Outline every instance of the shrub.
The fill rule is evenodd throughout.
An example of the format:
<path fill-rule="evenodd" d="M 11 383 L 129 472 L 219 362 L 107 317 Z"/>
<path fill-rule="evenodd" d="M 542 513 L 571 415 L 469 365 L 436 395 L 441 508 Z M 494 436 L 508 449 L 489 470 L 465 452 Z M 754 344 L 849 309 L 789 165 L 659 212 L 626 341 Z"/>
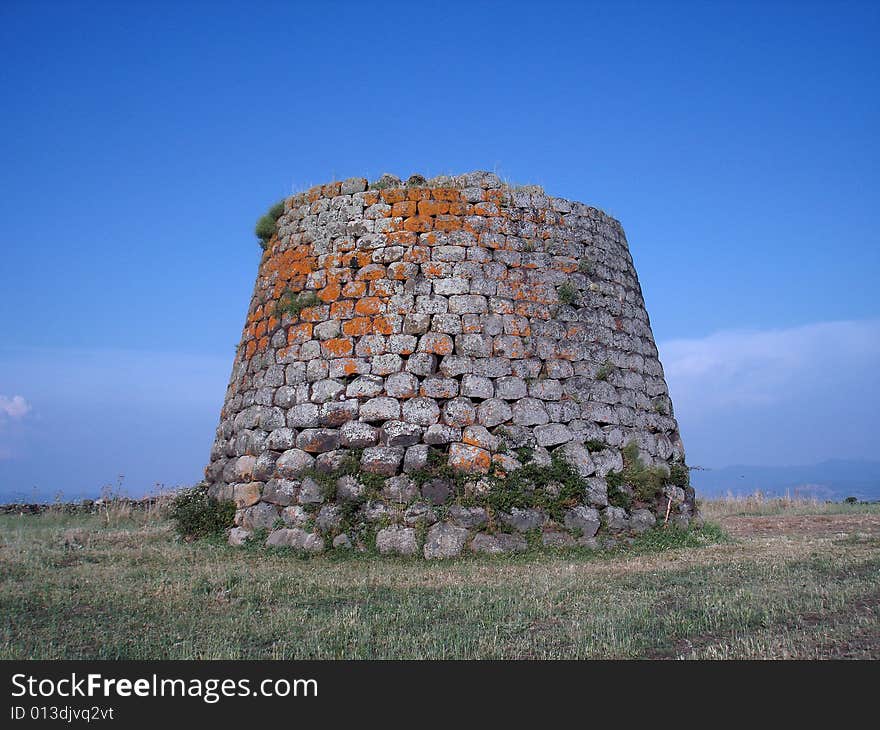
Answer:
<path fill-rule="evenodd" d="M 579 261 L 578 266 L 578 272 L 589 275 L 593 273 L 593 263 L 589 259 L 585 258 Z"/>
<path fill-rule="evenodd" d="M 261 248 L 266 249 L 269 241 L 275 233 L 277 225 L 277 220 L 283 215 L 284 209 L 284 200 L 270 206 L 269 211 L 259 218 L 255 227 L 255 234 L 260 242 Z"/>
<path fill-rule="evenodd" d="M 603 381 L 607 381 L 610 376 L 615 370 L 615 366 L 610 361 L 606 360 L 598 369 L 595 376 L 596 380 Z"/>
<path fill-rule="evenodd" d="M 298 317 L 303 310 L 309 307 L 315 306 L 320 303 L 316 293 L 312 291 L 297 293 L 287 289 L 279 298 L 277 307 L 280 314 L 288 313 L 294 318 Z"/>
<path fill-rule="evenodd" d="M 169 515 L 175 524 L 177 530 L 182 536 L 203 538 L 220 534 L 232 525 L 235 512 L 235 503 L 228 500 L 220 501 L 209 496 L 206 484 L 200 484 L 176 494 L 171 504 Z"/>
<path fill-rule="evenodd" d="M 689 469 L 684 463 L 675 463 L 671 465 L 670 470 L 669 483 L 675 486 L 684 488 L 688 487 L 690 483 L 689 478 Z"/>
<path fill-rule="evenodd" d="M 579 293 L 576 287 L 569 283 L 564 283 L 557 290 L 559 301 L 563 304 L 571 305 L 576 303 L 579 298 Z"/>
<path fill-rule="evenodd" d="M 609 501 L 612 501 L 612 493 L 617 503 L 612 502 L 613 506 L 630 507 L 631 499 L 628 493 L 623 489 L 624 485 L 630 488 L 634 494 L 640 501 L 649 502 L 655 500 L 667 482 L 671 484 L 671 470 L 669 476 L 662 467 L 646 466 L 640 458 L 637 442 L 631 441 L 622 450 L 624 466 L 620 472 L 611 472 L 605 477 L 608 487 Z"/>

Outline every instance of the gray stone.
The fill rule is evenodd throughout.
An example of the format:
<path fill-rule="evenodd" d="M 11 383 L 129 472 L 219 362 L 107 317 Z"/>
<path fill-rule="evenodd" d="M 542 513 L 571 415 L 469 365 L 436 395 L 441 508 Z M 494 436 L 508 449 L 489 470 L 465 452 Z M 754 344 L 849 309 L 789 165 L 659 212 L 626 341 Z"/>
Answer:
<path fill-rule="evenodd" d="M 623 468 L 623 459 L 620 451 L 609 449 L 605 449 L 600 451 L 591 453 L 591 458 L 595 466 L 595 472 L 598 477 L 605 477 L 610 471 L 621 471 Z"/>
<path fill-rule="evenodd" d="M 341 523 L 341 515 L 340 508 L 336 505 L 323 505 L 315 519 L 315 526 L 323 532 L 330 532 L 339 527 Z"/>
<path fill-rule="evenodd" d="M 572 439 L 573 435 L 567 427 L 561 424 L 553 423 L 536 426 L 534 429 L 534 434 L 537 441 L 538 445 L 546 447 L 564 443 Z"/>
<path fill-rule="evenodd" d="M 408 447 L 418 443 L 421 439 L 423 429 L 420 425 L 395 420 L 385 422 L 380 429 L 380 443 L 386 446 Z"/>
<path fill-rule="evenodd" d="M 565 462 L 574 468 L 578 475 L 584 478 L 589 477 L 595 472 L 595 467 L 593 463 L 588 450 L 581 444 L 570 442 L 554 450 L 554 454 L 558 454 Z"/>
<path fill-rule="evenodd" d="M 495 393 L 496 397 L 508 400 L 516 400 L 527 397 L 527 386 L 525 380 L 519 377 L 511 376 L 498 378 L 495 382 Z"/>
<path fill-rule="evenodd" d="M 333 548 L 338 549 L 350 549 L 353 547 L 350 539 L 347 534 L 343 533 L 338 535 L 333 538 L 332 543 Z"/>
<path fill-rule="evenodd" d="M 413 480 L 404 474 L 387 479 L 382 490 L 383 497 L 394 503 L 406 504 L 416 499 L 419 495 L 419 489 Z"/>
<path fill-rule="evenodd" d="M 441 505 L 446 503 L 450 498 L 454 492 L 453 484 L 450 480 L 442 478 L 435 478 L 425 483 L 422 487 L 422 495 L 431 505 Z"/>
<path fill-rule="evenodd" d="M 385 382 L 385 392 L 390 397 L 398 399 L 411 398 L 417 395 L 418 391 L 418 379 L 412 374 L 408 372 L 400 372 L 389 375 Z"/>
<path fill-rule="evenodd" d="M 492 381 L 485 377 L 467 374 L 462 377 L 461 386 L 461 395 L 471 398 L 486 399 L 491 399 L 494 395 L 494 387 Z"/>
<path fill-rule="evenodd" d="M 251 535 L 250 531 L 240 527 L 233 527 L 230 531 L 228 538 L 228 544 L 232 546 L 241 546 L 245 544 Z"/>
<path fill-rule="evenodd" d="M 377 397 L 366 401 L 360 408 L 360 418 L 364 421 L 383 421 L 400 418 L 401 410 L 400 404 L 396 399 L 389 397 Z"/>
<path fill-rule="evenodd" d="M 424 503 L 414 503 L 404 511 L 404 521 L 407 525 L 432 524 L 437 521 L 436 515 L 431 506 Z"/>
<path fill-rule="evenodd" d="M 298 429 L 318 427 L 320 424 L 319 416 L 320 410 L 319 406 L 313 403 L 302 403 L 293 407 L 288 411 L 286 420 L 289 427 Z"/>
<path fill-rule="evenodd" d="M 475 535 L 470 544 L 470 550 L 476 553 L 490 554 L 502 554 L 512 552 L 524 552 L 527 548 L 527 541 L 520 535 L 516 535 L 500 533 L 493 535 L 481 532 Z"/>
<path fill-rule="evenodd" d="M 572 535 L 565 532 L 554 530 L 544 532 L 541 536 L 542 543 L 545 547 L 558 548 L 568 548 L 577 546 L 578 542 Z"/>
<path fill-rule="evenodd" d="M 499 513 L 502 522 L 513 529 L 522 532 L 527 532 L 542 527 L 546 521 L 546 516 L 543 512 L 533 509 L 523 509 L 514 507 L 509 513 Z"/>
<path fill-rule="evenodd" d="M 652 511 L 648 509 L 637 509 L 632 511 L 630 519 L 630 527 L 634 532 L 639 533 L 645 532 L 656 525 L 656 518 Z"/>
<path fill-rule="evenodd" d="M 479 507 L 466 507 L 458 505 L 451 505 L 448 511 L 449 518 L 455 524 L 470 530 L 478 528 L 485 524 L 488 520 L 486 509 Z"/>
<path fill-rule="evenodd" d="M 469 425 L 474 423 L 476 419 L 476 411 L 469 398 L 462 397 L 458 397 L 450 400 L 445 403 L 442 409 L 442 414 L 443 420 L 447 425 L 460 427 Z"/>
<path fill-rule="evenodd" d="M 629 520 L 625 509 L 617 507 L 610 506 L 603 510 L 603 514 L 606 527 L 612 531 L 620 531 L 629 529 Z"/>
<path fill-rule="evenodd" d="M 433 399 L 425 397 L 417 397 L 404 402 L 402 410 L 404 421 L 426 427 L 438 422 L 440 417 L 440 408 Z"/>
<path fill-rule="evenodd" d="M 335 429 L 321 428 L 316 429 L 305 429 L 296 437 L 296 446 L 301 450 L 312 453 L 321 453 L 336 450 L 340 444 L 339 432 Z"/>
<path fill-rule="evenodd" d="M 304 471 L 313 467 L 315 461 L 314 457 L 302 450 L 296 448 L 285 451 L 279 458 L 276 463 L 276 471 L 279 476 L 285 478 L 295 478 Z"/>
<path fill-rule="evenodd" d="M 300 505 L 291 505 L 284 508 L 281 513 L 281 518 L 285 524 L 300 527 L 307 525 L 311 519 L 309 513 Z"/>
<path fill-rule="evenodd" d="M 424 555 L 426 559 L 444 559 L 459 556 L 468 538 L 468 530 L 449 523 L 435 523 L 428 531 L 424 549 Z"/>
<path fill-rule="evenodd" d="M 564 521 L 565 527 L 583 537 L 593 537 L 597 533 L 600 526 L 600 520 L 598 511 L 595 508 L 582 506 L 578 506 L 566 511 L 564 515 Z"/>
<path fill-rule="evenodd" d="M 543 403 L 539 400 L 532 398 L 523 398 L 514 403 L 512 407 L 512 419 L 514 424 L 525 426 L 535 426 L 549 423 L 549 417 Z"/>
<path fill-rule="evenodd" d="M 361 461 L 361 466 L 364 471 L 385 476 L 392 476 L 398 473 L 401 463 L 403 459 L 404 449 L 400 447 L 377 446 L 364 449 L 363 455 Z"/>
<path fill-rule="evenodd" d="M 324 489 L 315 481 L 307 476 L 301 483 L 298 499 L 300 504 L 316 504 L 324 502 Z"/>
<path fill-rule="evenodd" d="M 404 456 L 403 467 L 403 472 L 408 473 L 420 470 L 427 466 L 429 450 L 428 444 L 418 444 L 407 448 Z"/>
<path fill-rule="evenodd" d="M 335 380 L 329 379 L 321 379 L 313 384 L 311 390 L 311 401 L 314 403 L 324 403 L 335 399 L 345 391 L 345 386 L 341 383 Z"/>
<path fill-rule="evenodd" d="M 412 556 L 417 552 L 418 548 L 416 537 L 416 529 L 409 527 L 404 527 L 397 525 L 392 525 L 377 532 L 376 537 L 376 544 L 377 548 L 381 554 L 396 554 L 408 556 Z"/>
<path fill-rule="evenodd" d="M 585 496 L 586 501 L 590 504 L 600 507 L 604 507 L 608 505 L 607 488 L 607 484 L 604 478 L 598 477 L 592 477 L 585 480 L 587 486 Z"/>
<path fill-rule="evenodd" d="M 363 448 L 376 445 L 379 439 L 379 434 L 378 429 L 366 423 L 355 421 L 350 421 L 339 428 L 339 441 L 341 446 L 345 446 L 351 448 Z"/>
<path fill-rule="evenodd" d="M 290 505 L 297 501 L 300 486 L 300 482 L 284 479 L 273 479 L 266 483 L 262 496 L 262 499 L 267 502 L 283 506 Z"/>
<path fill-rule="evenodd" d="M 242 510 L 242 517 L 240 521 L 240 526 L 247 530 L 253 531 L 262 528 L 272 528 L 279 516 L 277 508 L 265 502 L 260 502 L 252 506 Z"/>
<path fill-rule="evenodd" d="M 360 498 L 364 491 L 365 487 L 355 475 L 346 475 L 338 478 L 336 484 L 336 499 L 343 502 L 350 501 L 354 501 Z"/>
<path fill-rule="evenodd" d="M 350 398 L 370 398 L 381 395 L 385 387 L 385 379 L 381 377 L 373 375 L 361 375 L 353 380 L 346 388 L 346 396 Z"/>
<path fill-rule="evenodd" d="M 436 424 L 427 428 L 423 435 L 423 441 L 429 445 L 442 445 L 452 443 L 459 440 L 462 432 L 460 427 L 452 426 L 441 424 Z"/>
<path fill-rule="evenodd" d="M 480 424 L 486 427 L 494 427 L 511 419 L 512 415 L 512 410 L 506 401 L 496 398 L 491 398 L 482 402 L 477 408 L 477 419 Z"/>
<path fill-rule="evenodd" d="M 294 527 L 292 528 L 283 528 L 273 531 L 266 540 L 266 545 L 270 547 L 287 547 L 313 553 L 319 553 L 323 552 L 325 547 L 323 538 L 319 535 L 307 532 L 300 528 Z"/>

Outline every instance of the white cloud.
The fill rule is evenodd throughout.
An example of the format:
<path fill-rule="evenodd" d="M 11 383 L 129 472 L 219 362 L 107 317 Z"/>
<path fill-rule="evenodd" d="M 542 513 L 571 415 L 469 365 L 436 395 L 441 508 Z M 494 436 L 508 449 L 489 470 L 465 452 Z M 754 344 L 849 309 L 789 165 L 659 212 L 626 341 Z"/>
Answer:
<path fill-rule="evenodd" d="M 877 458 L 877 449 L 873 439 L 874 425 L 880 405 L 880 320 L 817 323 L 793 328 L 755 331 L 721 331 L 700 339 L 681 339 L 660 343 L 659 350 L 685 443 L 695 463 L 703 462 L 719 466 L 734 463 L 811 463 L 824 458 Z"/>
<path fill-rule="evenodd" d="M 31 409 L 30 404 L 20 395 L 15 395 L 11 397 L 0 395 L 0 415 L 4 415 L 12 419 L 19 419 L 24 417 Z"/>

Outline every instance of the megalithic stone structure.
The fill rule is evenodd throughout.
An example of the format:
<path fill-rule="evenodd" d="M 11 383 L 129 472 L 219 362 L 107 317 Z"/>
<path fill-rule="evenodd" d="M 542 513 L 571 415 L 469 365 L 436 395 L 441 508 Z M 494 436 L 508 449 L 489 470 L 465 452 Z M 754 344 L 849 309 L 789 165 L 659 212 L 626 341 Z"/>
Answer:
<path fill-rule="evenodd" d="M 376 548 L 380 552 L 445 557 L 469 551 L 494 553 L 526 549 L 529 544 L 592 546 L 663 523 L 686 526 L 696 513 L 683 448 L 633 262 L 620 223 L 595 208 L 547 195 L 537 186 L 511 188 L 491 173 L 477 172 L 454 177 L 399 179 L 386 175 L 371 185 L 357 178 L 316 187 L 285 200 L 265 247 L 206 473 L 210 495 L 238 504 L 232 544 L 254 537 L 308 551 Z"/>

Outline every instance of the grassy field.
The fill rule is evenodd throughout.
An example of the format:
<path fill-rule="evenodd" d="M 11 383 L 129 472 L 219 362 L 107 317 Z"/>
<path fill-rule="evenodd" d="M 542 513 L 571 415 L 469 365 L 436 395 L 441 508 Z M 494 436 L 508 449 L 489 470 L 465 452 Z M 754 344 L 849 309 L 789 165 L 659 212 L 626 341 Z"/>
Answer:
<path fill-rule="evenodd" d="M 622 550 L 468 559 L 439 563 L 367 556 L 298 558 L 289 554 L 179 540 L 161 514 L 122 511 L 99 516 L 0 516 L 0 658 L 537 658 L 880 658 L 880 505 L 836 505 L 759 499 L 709 502 L 701 506 L 710 526 L 698 532 L 655 531 Z"/>

